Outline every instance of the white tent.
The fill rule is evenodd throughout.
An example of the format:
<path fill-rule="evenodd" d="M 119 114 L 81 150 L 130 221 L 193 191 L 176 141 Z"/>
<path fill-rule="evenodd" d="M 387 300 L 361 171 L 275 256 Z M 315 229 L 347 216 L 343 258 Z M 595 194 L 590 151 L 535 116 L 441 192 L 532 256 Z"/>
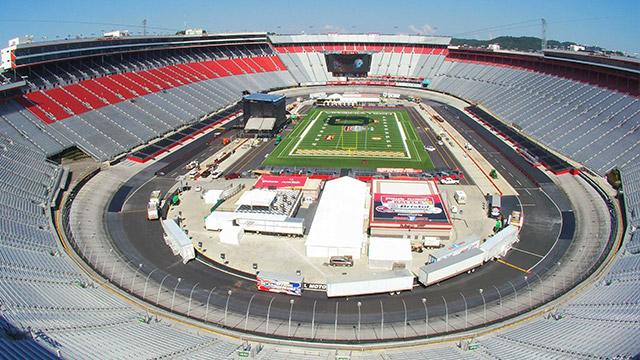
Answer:
<path fill-rule="evenodd" d="M 222 190 L 208 190 L 203 194 L 203 198 L 205 203 L 210 205 L 215 204 L 220 200 L 221 196 L 224 191 Z"/>
<path fill-rule="evenodd" d="M 410 268 L 412 259 L 410 238 L 395 238 L 371 237 L 369 240 L 369 267 L 374 268 L 379 268 L 392 269 L 394 264 L 404 264 L 406 268 Z"/>
<path fill-rule="evenodd" d="M 312 224 L 306 242 L 306 255 L 310 257 L 327 257 L 341 255 L 350 255 L 357 259 L 360 255 L 365 237 L 364 230 L 364 223 L 366 216 L 366 206 L 368 195 L 368 189 L 367 184 L 350 177 L 342 177 L 327 182 L 323 192 Z"/>
<path fill-rule="evenodd" d="M 276 196 L 276 192 L 275 191 L 260 189 L 252 189 L 242 194 L 240 198 L 235 204 L 236 206 L 240 206 L 244 205 L 254 207 L 269 207 L 273 202 Z"/>
<path fill-rule="evenodd" d="M 239 226 L 224 226 L 222 230 L 219 235 L 220 242 L 225 244 L 234 245 L 239 245 L 240 241 L 244 234 L 244 230 Z"/>

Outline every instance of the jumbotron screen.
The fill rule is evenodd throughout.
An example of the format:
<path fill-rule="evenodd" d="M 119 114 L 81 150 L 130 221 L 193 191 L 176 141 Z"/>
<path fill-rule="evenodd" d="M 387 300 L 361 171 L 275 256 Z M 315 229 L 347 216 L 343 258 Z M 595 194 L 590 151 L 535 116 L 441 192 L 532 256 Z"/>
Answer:
<path fill-rule="evenodd" d="M 325 57 L 329 73 L 330 72 L 344 74 L 364 74 L 370 71 L 371 58 L 371 54 L 326 54 Z"/>

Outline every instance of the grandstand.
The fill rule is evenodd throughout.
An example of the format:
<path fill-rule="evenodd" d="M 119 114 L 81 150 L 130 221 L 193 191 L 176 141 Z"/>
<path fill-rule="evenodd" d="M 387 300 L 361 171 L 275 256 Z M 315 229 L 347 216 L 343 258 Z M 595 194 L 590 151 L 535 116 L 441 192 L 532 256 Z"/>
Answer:
<path fill-rule="evenodd" d="M 1 82 L 17 84 L 22 90 L 19 95 L 0 91 L 0 204 L 0 358 L 12 353 L 27 358 L 121 358 L 125 357 L 230 358 L 241 345 L 239 341 L 185 328 L 165 318 L 152 315 L 113 294 L 85 272 L 61 244 L 52 221 L 52 208 L 59 206 L 59 193 L 66 190 L 69 174 L 65 168 L 49 159 L 75 146 L 99 162 L 111 161 L 151 142 L 212 118 L 241 99 L 243 91 L 261 91 L 301 85 L 329 85 L 342 81 L 328 72 L 324 52 L 367 52 L 372 54 L 370 79 L 384 79 L 383 85 L 411 84 L 414 88 L 429 78 L 429 88 L 477 103 L 496 119 L 515 128 L 533 142 L 549 147 L 566 161 L 581 163 L 585 170 L 601 176 L 613 169 L 621 170 L 627 226 L 623 244 L 605 275 L 580 295 L 543 316 L 514 328 L 477 337 L 478 351 L 464 351 L 455 344 L 436 345 L 430 348 L 395 349 L 380 353 L 351 353 L 353 359 L 449 358 L 453 359 L 522 358 L 635 357 L 640 351 L 640 293 L 637 288 L 640 277 L 640 157 L 638 70 L 620 63 L 603 65 L 586 57 L 578 63 L 559 54 L 478 54 L 471 50 L 448 48 L 449 38 L 396 35 L 270 35 L 261 33 L 215 35 L 200 37 L 140 37 L 111 40 L 107 55 L 97 48 L 107 40 L 86 39 L 65 41 L 66 51 L 51 50 L 60 42 L 26 44 L 13 49 L 15 69 L 0 75 Z M 269 344 L 255 358 L 326 358 L 337 353 L 332 350 L 290 350 Z M 111 251 L 96 247 L 96 256 L 104 263 Z M 159 51 L 140 52 L 151 42 L 158 44 Z M 81 50 L 88 56 L 80 59 L 73 58 L 73 50 Z M 125 283 L 140 276 L 127 273 Z M 556 64 L 556 71 L 546 71 L 550 63 Z M 21 74 L 30 74 L 22 84 Z M 184 46 L 190 40 L 198 46 Z"/>

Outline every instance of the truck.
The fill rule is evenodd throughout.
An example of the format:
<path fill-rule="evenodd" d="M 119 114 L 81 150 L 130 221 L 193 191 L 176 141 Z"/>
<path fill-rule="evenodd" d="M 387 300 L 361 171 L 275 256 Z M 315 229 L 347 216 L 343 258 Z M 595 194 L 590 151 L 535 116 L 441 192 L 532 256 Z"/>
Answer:
<path fill-rule="evenodd" d="M 394 294 L 406 290 L 412 290 L 415 276 L 406 268 L 401 270 L 393 270 L 374 273 L 369 273 L 357 276 L 355 275 L 348 276 L 340 275 L 336 277 L 327 279 L 327 297 L 341 297 L 382 293 L 387 293 Z"/>
<path fill-rule="evenodd" d="M 485 255 L 485 251 L 479 248 L 475 248 L 465 252 L 452 256 L 443 260 L 420 267 L 418 274 L 418 281 L 425 286 L 429 286 L 463 273 L 468 272 L 473 272 L 478 267 L 484 263 Z"/>
<path fill-rule="evenodd" d="M 195 258 L 195 252 L 193 244 L 191 240 L 175 221 L 172 219 L 160 220 L 164 231 L 164 238 L 165 242 L 171 249 L 174 255 L 178 255 L 181 256 L 185 264 L 189 261 Z"/>
<path fill-rule="evenodd" d="M 157 220 L 159 217 L 159 210 L 161 206 L 161 195 L 162 195 L 160 190 L 155 190 L 151 193 L 149 201 L 147 205 L 147 220 Z"/>
<path fill-rule="evenodd" d="M 501 199 L 500 195 L 492 195 L 490 201 L 490 216 L 494 218 L 498 218 L 500 215 L 501 203 Z"/>
<path fill-rule="evenodd" d="M 297 274 L 288 274 L 272 272 L 259 271 L 256 276 L 256 285 L 258 290 L 267 292 L 280 293 L 297 296 L 302 296 L 303 280 L 303 276 Z"/>
<path fill-rule="evenodd" d="M 511 225 L 509 225 L 492 236 L 486 239 L 486 241 L 479 246 L 485 253 L 484 262 L 503 257 L 514 246 L 512 245 L 518 241 L 518 227 Z"/>
<path fill-rule="evenodd" d="M 451 244 L 441 249 L 434 252 L 430 255 L 429 261 L 431 263 L 443 260 L 474 248 L 477 248 L 480 244 L 480 237 L 473 236 Z"/>

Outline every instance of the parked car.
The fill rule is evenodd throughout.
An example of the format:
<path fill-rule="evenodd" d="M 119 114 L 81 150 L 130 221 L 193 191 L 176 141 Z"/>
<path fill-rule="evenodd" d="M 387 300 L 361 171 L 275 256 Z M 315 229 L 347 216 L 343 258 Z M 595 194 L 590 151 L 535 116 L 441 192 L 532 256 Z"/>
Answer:
<path fill-rule="evenodd" d="M 445 178 L 440 179 L 440 183 L 446 185 L 453 185 L 458 184 L 461 182 L 457 179 L 453 179 L 449 177 L 445 177 Z"/>
<path fill-rule="evenodd" d="M 200 176 L 203 178 L 206 178 L 210 176 L 211 175 L 211 171 L 207 170 L 206 170 L 202 172 Z"/>
<path fill-rule="evenodd" d="M 226 174 L 224 177 L 226 180 L 235 179 L 240 177 L 240 174 L 238 173 L 228 173 L 230 174 Z"/>
<path fill-rule="evenodd" d="M 186 165 L 185 168 L 187 170 L 191 170 L 197 167 L 198 166 L 198 162 L 196 161 L 192 161 Z"/>
<path fill-rule="evenodd" d="M 214 171 L 212 174 L 212 178 L 214 179 L 218 179 L 223 174 L 222 171 Z"/>
<path fill-rule="evenodd" d="M 445 143 L 441 140 L 440 139 L 437 143 L 438 145 L 443 146 L 444 144 Z"/>
<path fill-rule="evenodd" d="M 331 266 L 338 267 L 352 267 L 354 263 L 353 260 L 352 256 L 332 256 L 329 261 L 329 265 Z"/>

